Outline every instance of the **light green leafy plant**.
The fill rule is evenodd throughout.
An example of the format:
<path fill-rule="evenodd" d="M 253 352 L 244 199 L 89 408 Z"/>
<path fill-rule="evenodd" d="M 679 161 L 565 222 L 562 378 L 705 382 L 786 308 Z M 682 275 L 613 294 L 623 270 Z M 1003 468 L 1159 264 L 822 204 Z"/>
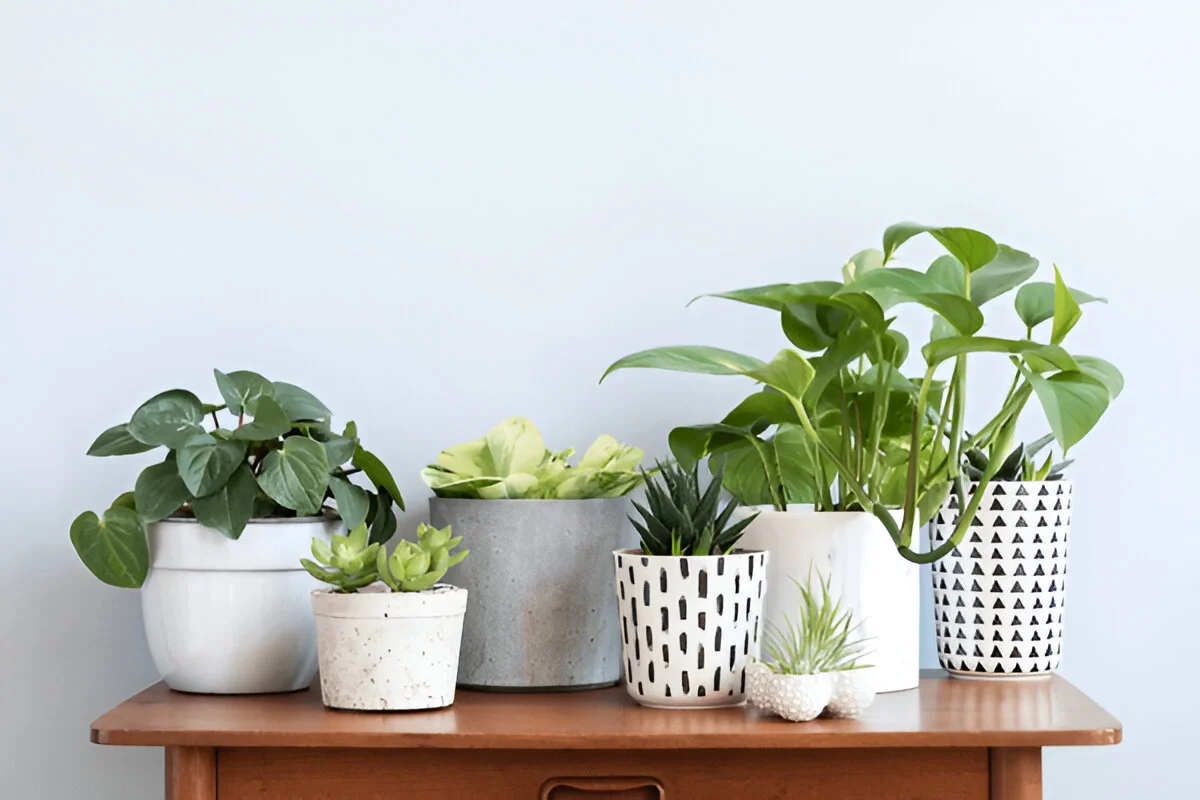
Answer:
<path fill-rule="evenodd" d="M 842 609 L 841 601 L 831 598 L 829 578 L 819 578 L 819 593 L 792 579 L 801 595 L 801 602 L 796 620 L 785 614 L 783 627 L 768 623 L 764 636 L 764 649 L 772 661 L 766 664 L 777 674 L 806 675 L 863 668 L 868 665 L 860 664 L 859 660 L 869 653 L 865 640 L 857 635 L 859 625 L 853 623 L 851 611 Z"/>
<path fill-rule="evenodd" d="M 301 558 L 301 563 L 308 572 L 319 580 L 335 587 L 338 592 L 350 593 L 379 580 L 377 557 L 383 550 L 383 543 L 370 542 L 367 526 L 363 522 L 346 536 L 334 535 L 329 545 L 317 537 L 312 540 L 311 551 L 316 562 Z"/>
<path fill-rule="evenodd" d="M 778 314 L 783 332 L 796 349 L 783 349 L 770 361 L 708 346 L 661 347 L 629 355 L 612 364 L 603 375 L 625 368 L 649 368 L 748 377 L 764 386 L 717 423 L 676 428 L 668 440 L 675 457 L 685 466 L 705 457 L 724 466 L 725 486 L 746 503 L 769 503 L 782 510 L 792 503 L 813 502 L 818 510 L 866 510 L 878 517 L 905 558 L 920 563 L 934 562 L 960 544 L 984 494 L 981 488 L 993 479 L 1012 449 L 1016 424 L 1029 399 L 1035 395 L 1064 454 L 1089 432 L 1124 386 L 1120 372 L 1104 359 L 1068 353 L 1061 344 L 1081 317 L 1080 305 L 1101 299 L 1066 286 L 1056 267 L 1053 282 L 1029 282 L 1038 270 L 1038 260 L 970 229 L 929 227 L 905 221 L 885 230 L 882 250 L 865 250 L 852 257 L 842 270 L 842 280 L 770 285 L 721 293 L 714 296 L 770 309 Z M 973 435 L 965 434 L 968 355 L 1000 354 L 1012 363 L 1014 379 L 992 418 Z M 920 378 L 900 373 L 909 353 L 908 340 L 893 328 L 895 307 L 919 306 L 933 315 L 930 341 L 919 351 L 926 365 Z M 914 530 L 931 518 L 954 489 L 964 510 L 952 535 L 939 547 L 924 553 L 913 550 Z M 1021 340 L 977 335 L 984 324 L 983 305 L 1019 287 L 1013 305 L 1027 332 Z M 890 263 L 901 244 L 926 233 L 948 251 L 922 272 Z M 966 503 L 962 469 L 963 453 L 974 448 L 987 453 L 988 461 L 979 478 L 981 489 Z M 1048 341 L 1036 341 L 1033 333 L 1044 322 L 1051 322 Z M 898 524 L 888 509 L 904 509 Z"/>
<path fill-rule="evenodd" d="M 480 439 L 451 447 L 439 454 L 438 463 L 423 470 L 422 477 L 437 496 L 484 499 L 579 499 L 617 497 L 628 493 L 641 482 L 637 469 L 644 455 L 640 448 L 624 445 L 607 434 L 596 439 L 577 466 L 570 466 L 567 460 L 575 451 L 570 449 L 557 453 L 548 450 L 538 429 L 526 418 L 514 417 L 502 421 Z"/>
<path fill-rule="evenodd" d="M 451 537 L 451 526 L 440 529 L 424 523 L 418 527 L 416 543 L 402 539 L 389 557 L 382 548 L 377 555 L 377 569 L 379 577 L 394 591 L 417 592 L 433 586 L 445 575 L 449 568 L 461 562 L 468 554 L 468 549 L 454 553 L 450 552 L 461 543 L 461 537 Z"/>
<path fill-rule="evenodd" d="M 753 514 L 730 524 L 731 517 L 738 505 L 736 498 L 729 501 L 722 510 L 719 505 L 722 482 L 719 471 L 702 492 L 697 466 L 686 469 L 675 463 L 664 465 L 659 463 L 656 476 L 645 475 L 646 506 L 633 502 L 635 508 L 642 518 L 641 522 L 630 517 L 630 521 L 639 532 L 643 551 L 648 555 L 705 556 L 731 552 L 747 527 L 758 514 Z"/>
<path fill-rule="evenodd" d="M 290 383 L 274 382 L 250 371 L 214 372 L 222 404 L 206 404 L 188 390 L 175 389 L 157 395 L 139 406 L 128 422 L 110 427 L 94 441 L 87 454 L 95 456 L 130 455 L 166 447 L 166 459 L 143 469 L 132 492 L 123 493 L 101 517 L 89 510 L 76 517 L 69 536 L 80 558 L 96 577 L 110 585 L 133 588 L 143 585 L 149 566 L 149 552 L 144 525 L 170 517 L 194 518 L 236 540 L 251 519 L 305 516 L 321 513 L 332 500 L 348 531 L 367 524 L 371 542 L 387 541 L 398 524 L 393 504 L 404 505 L 393 476 L 380 459 L 361 445 L 354 422 L 348 422 L 340 435 L 332 430 L 330 410 L 310 393 Z M 367 480 L 366 488 L 350 480 L 355 474 Z"/>

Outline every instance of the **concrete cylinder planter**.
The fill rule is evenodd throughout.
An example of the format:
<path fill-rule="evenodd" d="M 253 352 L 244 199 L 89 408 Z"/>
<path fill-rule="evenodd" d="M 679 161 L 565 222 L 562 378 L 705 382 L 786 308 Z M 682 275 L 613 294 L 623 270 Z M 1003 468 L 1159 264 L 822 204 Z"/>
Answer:
<path fill-rule="evenodd" d="M 959 546 L 933 566 L 935 631 L 939 662 L 952 676 L 985 679 L 1026 679 L 1050 676 L 1061 664 L 1067 564 L 1073 485 L 1067 481 L 990 482 L 977 512 Z M 931 531 L 931 546 L 937 547 L 950 538 L 959 518 L 958 500 L 953 495 L 935 518 Z M 965 501 L 969 503 L 976 488 L 973 484 Z"/>
<path fill-rule="evenodd" d="M 420 592 L 390 592 L 380 583 L 358 592 L 346 594 L 322 590 L 312 592 L 312 606 L 315 615 L 323 702 L 331 708 L 374 711 L 431 709 L 449 706 L 454 700 L 460 648 L 468 591 L 442 583 Z"/>
<path fill-rule="evenodd" d="M 327 539 L 338 528 L 336 519 L 314 518 L 252 520 L 236 541 L 191 519 L 167 519 L 147 526 L 151 568 L 141 591 L 144 626 L 152 658 L 167 685 L 178 691 L 217 694 L 246 694 L 294 691 L 308 687 L 317 672 L 317 650 L 308 593 L 320 584 L 299 565 L 315 536 Z"/>
<path fill-rule="evenodd" d="M 851 611 L 862 637 L 870 639 L 870 669 L 877 692 L 887 692 L 917 688 L 919 678 L 920 583 L 918 566 L 899 555 L 883 524 L 867 512 L 814 512 L 809 508 L 780 512 L 768 506 L 755 509 L 761 512 L 740 540 L 743 547 L 771 551 L 767 577 L 772 588 L 765 605 L 765 620 L 782 627 L 785 615 L 795 619 L 801 598 L 792 580 L 804 582 L 811 574 L 815 583 L 817 573 L 830 579 L 832 596 L 840 598 L 844 608 Z M 739 509 L 741 515 L 751 510 Z"/>
<path fill-rule="evenodd" d="M 470 592 L 473 599 L 465 617 L 458 680 L 463 687 L 494 690 L 525 691 L 583 689 L 616 684 L 621 678 L 620 630 L 612 587 L 611 552 L 636 545 L 636 533 L 627 521 L 628 498 L 577 500 L 492 500 L 441 498 L 430 498 L 431 522 L 438 527 L 452 525 L 455 536 L 462 536 L 472 555 L 455 568 L 455 582 Z"/>

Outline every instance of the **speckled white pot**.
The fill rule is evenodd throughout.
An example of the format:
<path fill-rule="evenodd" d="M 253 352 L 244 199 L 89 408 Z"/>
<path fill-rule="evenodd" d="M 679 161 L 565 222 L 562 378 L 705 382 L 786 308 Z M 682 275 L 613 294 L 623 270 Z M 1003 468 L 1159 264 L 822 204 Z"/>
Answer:
<path fill-rule="evenodd" d="M 745 699 L 744 665 L 759 655 L 763 623 L 761 617 L 767 586 L 768 553 L 759 551 L 734 553 L 720 556 L 648 556 L 637 550 L 615 550 L 614 556 L 626 689 L 632 698 L 643 705 L 668 708 L 740 705 Z"/>
<path fill-rule="evenodd" d="M 822 714 L 834 718 L 856 718 L 871 705 L 875 698 L 876 673 L 866 669 L 847 670 L 809 675 L 791 675 L 777 674 L 761 661 L 756 661 L 746 667 L 747 687 L 747 699 L 752 704 L 791 721 L 808 721 Z"/>
<path fill-rule="evenodd" d="M 359 710 L 409 710 L 439 708 L 453 704 L 463 625 L 468 593 L 465 589 L 439 584 L 421 592 L 390 592 L 380 583 L 350 595 L 321 590 L 311 593 L 315 616 L 323 703 L 332 708 Z"/>

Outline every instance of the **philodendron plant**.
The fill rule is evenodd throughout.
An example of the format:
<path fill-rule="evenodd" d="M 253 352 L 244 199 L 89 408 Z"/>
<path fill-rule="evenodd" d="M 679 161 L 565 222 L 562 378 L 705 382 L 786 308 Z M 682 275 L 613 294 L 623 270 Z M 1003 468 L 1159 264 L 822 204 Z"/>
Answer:
<path fill-rule="evenodd" d="M 167 457 L 141 471 L 133 491 L 122 494 L 101 517 L 90 510 L 79 515 L 71 525 L 70 538 L 80 558 L 96 577 L 113 586 L 135 588 L 142 585 L 149 569 L 149 552 L 144 525 L 170 517 L 192 518 L 237 540 L 251 519 L 309 516 L 321 513 L 332 499 L 348 531 L 366 525 L 371 542 L 387 541 L 398 525 L 392 503 L 405 506 L 390 470 L 359 442 L 355 422 L 348 422 L 340 434 L 332 431 L 330 410 L 308 391 L 289 383 L 273 382 L 251 371 L 214 372 L 222 403 L 206 404 L 190 391 L 176 389 L 158 394 L 139 406 L 128 422 L 115 425 L 101 434 L 87 451 L 92 456 L 130 455 L 165 447 Z M 364 488 L 350 479 L 359 474 L 370 484 Z"/>
<path fill-rule="evenodd" d="M 417 542 L 401 540 L 390 557 L 382 543 L 370 541 L 367 526 L 361 523 L 347 536 L 335 535 L 329 545 L 314 537 L 312 544 L 312 553 L 315 560 L 301 559 L 301 563 L 308 572 L 340 593 L 353 593 L 366 586 L 381 581 L 393 592 L 418 592 L 434 586 L 450 568 L 465 559 L 469 551 L 452 552 L 461 542 L 461 537 L 452 537 L 450 526 L 440 529 L 421 522 L 417 531 Z"/>
<path fill-rule="evenodd" d="M 584 499 L 620 497 L 633 490 L 642 480 L 637 468 L 645 455 L 640 448 L 624 445 L 609 435 L 598 436 L 575 467 L 567 463 L 575 450 L 569 449 L 556 453 L 549 450 L 537 428 L 526 418 L 512 417 L 501 422 L 480 439 L 451 447 L 440 454 L 437 463 L 422 470 L 422 477 L 438 497 L 486 499 Z"/>
<path fill-rule="evenodd" d="M 936 561 L 960 543 L 984 493 L 979 490 L 968 505 L 960 463 L 965 452 L 979 448 L 989 456 L 978 482 L 986 487 L 1011 452 L 1016 424 L 1029 399 L 1036 395 L 1064 455 L 1088 433 L 1124 385 L 1119 370 L 1101 358 L 1069 354 L 1061 345 L 1081 316 L 1081 305 L 1102 299 L 1068 287 L 1055 267 L 1053 282 L 1030 282 L 1039 268 L 1038 260 L 972 229 L 926 226 L 905 222 L 886 229 L 881 250 L 863 250 L 842 267 L 842 280 L 770 285 L 712 295 L 778 312 L 784 334 L 793 345 L 768 361 L 714 347 L 682 346 L 649 349 L 618 360 L 604 373 L 639 367 L 748 377 L 764 385 L 716 424 L 681 427 L 671 431 L 670 446 L 677 459 L 687 465 L 705 457 L 724 465 L 725 485 L 746 503 L 767 502 L 782 510 L 790 503 L 813 502 L 817 509 L 866 510 L 878 517 L 904 557 L 917 562 Z M 1010 360 L 1014 379 L 986 424 L 971 435 L 965 434 L 968 355 L 994 353 Z M 931 340 L 921 348 L 924 370 L 911 378 L 902 373 L 909 351 L 909 341 L 893 328 L 895 307 L 917 305 L 932 313 Z M 912 549 L 914 528 L 928 521 L 954 488 L 965 510 L 953 535 L 942 546 L 923 554 Z M 981 336 L 985 304 L 1019 287 L 1013 306 L 1027 333 L 1020 339 Z M 928 234 L 948 252 L 922 271 L 896 266 L 892 259 L 900 245 L 919 234 Z M 1049 337 L 1039 342 L 1034 332 L 1049 321 Z M 905 513 L 898 524 L 888 510 L 898 507 Z"/>

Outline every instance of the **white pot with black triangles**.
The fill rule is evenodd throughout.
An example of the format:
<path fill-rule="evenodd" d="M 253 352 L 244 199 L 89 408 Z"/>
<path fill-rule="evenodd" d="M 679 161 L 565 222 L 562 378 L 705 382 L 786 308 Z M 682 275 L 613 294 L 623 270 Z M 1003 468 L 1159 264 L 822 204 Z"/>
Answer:
<path fill-rule="evenodd" d="M 1058 668 L 1061 659 L 1065 605 L 1068 540 L 1071 519 L 1072 483 L 1064 480 L 1048 481 L 1005 481 L 988 483 L 978 511 L 959 545 L 946 557 L 933 565 L 935 629 L 939 660 L 943 668 L 956 677 L 1006 679 L 1048 676 Z M 952 495 L 931 525 L 932 548 L 949 539 L 959 518 L 958 499 Z M 965 499 L 968 504 L 978 485 L 972 483 Z"/>

